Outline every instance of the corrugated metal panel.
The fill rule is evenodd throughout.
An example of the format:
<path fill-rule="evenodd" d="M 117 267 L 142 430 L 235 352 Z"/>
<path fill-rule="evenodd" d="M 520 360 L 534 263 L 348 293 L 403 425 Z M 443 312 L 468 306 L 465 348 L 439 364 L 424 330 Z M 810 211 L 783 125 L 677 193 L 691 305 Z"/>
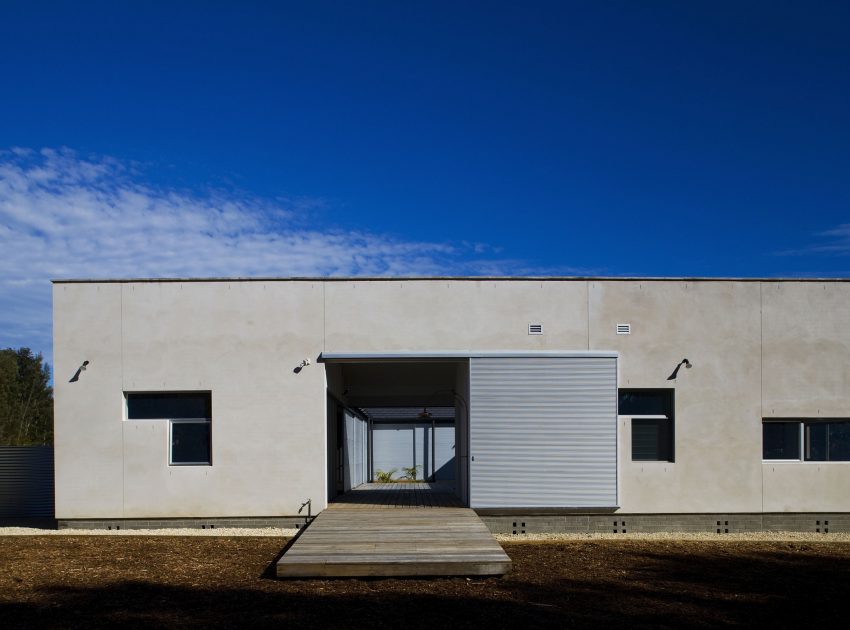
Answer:
<path fill-rule="evenodd" d="M 617 505 L 617 358 L 609 357 L 545 358 L 473 358 L 470 363 L 470 498 L 472 507 L 488 508 L 495 507 L 612 507 Z"/>
<path fill-rule="evenodd" d="M 49 446 L 0 446 L 0 518 L 52 518 L 54 514 L 54 469 L 53 448 Z"/>

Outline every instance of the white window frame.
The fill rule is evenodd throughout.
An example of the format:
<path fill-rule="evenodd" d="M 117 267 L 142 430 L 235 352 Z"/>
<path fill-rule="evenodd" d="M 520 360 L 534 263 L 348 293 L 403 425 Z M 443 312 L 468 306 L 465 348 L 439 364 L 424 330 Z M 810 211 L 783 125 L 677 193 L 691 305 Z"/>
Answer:
<path fill-rule="evenodd" d="M 766 459 L 762 456 L 762 464 L 784 464 L 821 465 L 850 465 L 850 460 L 815 460 L 807 459 L 806 454 L 806 449 L 807 445 L 805 432 L 807 424 L 825 424 L 841 422 L 850 422 L 850 418 L 837 417 L 833 418 L 823 418 L 802 417 L 798 418 L 762 418 L 762 427 L 768 423 L 795 423 L 799 424 L 799 431 L 798 440 L 800 457 L 795 459 Z M 763 434 L 762 432 L 762 452 L 763 454 Z"/>
<path fill-rule="evenodd" d="M 169 423 L 168 438 L 168 466 L 212 466 L 212 441 L 211 418 L 168 418 Z M 172 449 L 173 445 L 173 428 L 175 424 L 207 424 L 210 426 L 209 435 L 209 461 L 195 462 L 174 462 Z"/>

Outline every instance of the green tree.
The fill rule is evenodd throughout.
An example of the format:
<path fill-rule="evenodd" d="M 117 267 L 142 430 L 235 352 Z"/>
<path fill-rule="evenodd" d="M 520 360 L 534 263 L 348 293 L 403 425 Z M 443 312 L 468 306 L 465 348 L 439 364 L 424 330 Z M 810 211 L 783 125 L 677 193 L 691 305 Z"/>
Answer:
<path fill-rule="evenodd" d="M 53 392 L 50 386 L 50 367 L 43 362 L 42 354 L 34 354 L 29 348 L 11 349 L 0 350 L 0 445 L 28 445 L 51 444 L 53 440 Z"/>

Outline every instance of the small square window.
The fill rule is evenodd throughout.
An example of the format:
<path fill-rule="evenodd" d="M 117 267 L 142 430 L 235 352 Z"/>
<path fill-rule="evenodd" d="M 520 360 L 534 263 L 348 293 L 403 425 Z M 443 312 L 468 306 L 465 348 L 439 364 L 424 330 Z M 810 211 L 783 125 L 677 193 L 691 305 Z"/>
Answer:
<path fill-rule="evenodd" d="M 674 389 L 636 389 L 619 391 L 618 414 L 632 417 L 632 461 L 674 461 Z"/>
<path fill-rule="evenodd" d="M 786 421 L 784 422 L 763 422 L 763 460 L 800 460 L 800 421 Z"/>
<path fill-rule="evenodd" d="M 207 420 L 171 420 L 171 434 L 170 465 L 209 465 L 211 461 L 210 453 L 211 437 L 211 422 Z"/>
<path fill-rule="evenodd" d="M 637 461 L 672 461 L 671 421 L 666 418 L 648 418 L 632 417 L 632 460 Z"/>
<path fill-rule="evenodd" d="M 156 392 L 154 393 L 126 393 L 128 420 L 163 420 L 169 422 L 169 456 L 168 460 L 170 465 L 211 465 L 211 392 Z"/>

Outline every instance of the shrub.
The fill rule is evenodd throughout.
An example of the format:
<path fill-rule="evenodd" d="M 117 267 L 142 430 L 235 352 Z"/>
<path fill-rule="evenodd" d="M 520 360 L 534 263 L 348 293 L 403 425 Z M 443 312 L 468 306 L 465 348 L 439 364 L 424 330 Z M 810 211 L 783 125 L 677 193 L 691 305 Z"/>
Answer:
<path fill-rule="evenodd" d="M 410 467 L 403 467 L 402 469 L 404 473 L 402 478 L 407 480 L 414 481 L 417 479 L 417 472 L 421 465 L 417 465 Z"/>
<path fill-rule="evenodd" d="M 394 481 L 393 476 L 397 471 L 397 469 L 392 469 L 388 471 L 384 471 L 378 470 L 375 473 L 375 481 L 381 483 L 389 483 Z"/>

